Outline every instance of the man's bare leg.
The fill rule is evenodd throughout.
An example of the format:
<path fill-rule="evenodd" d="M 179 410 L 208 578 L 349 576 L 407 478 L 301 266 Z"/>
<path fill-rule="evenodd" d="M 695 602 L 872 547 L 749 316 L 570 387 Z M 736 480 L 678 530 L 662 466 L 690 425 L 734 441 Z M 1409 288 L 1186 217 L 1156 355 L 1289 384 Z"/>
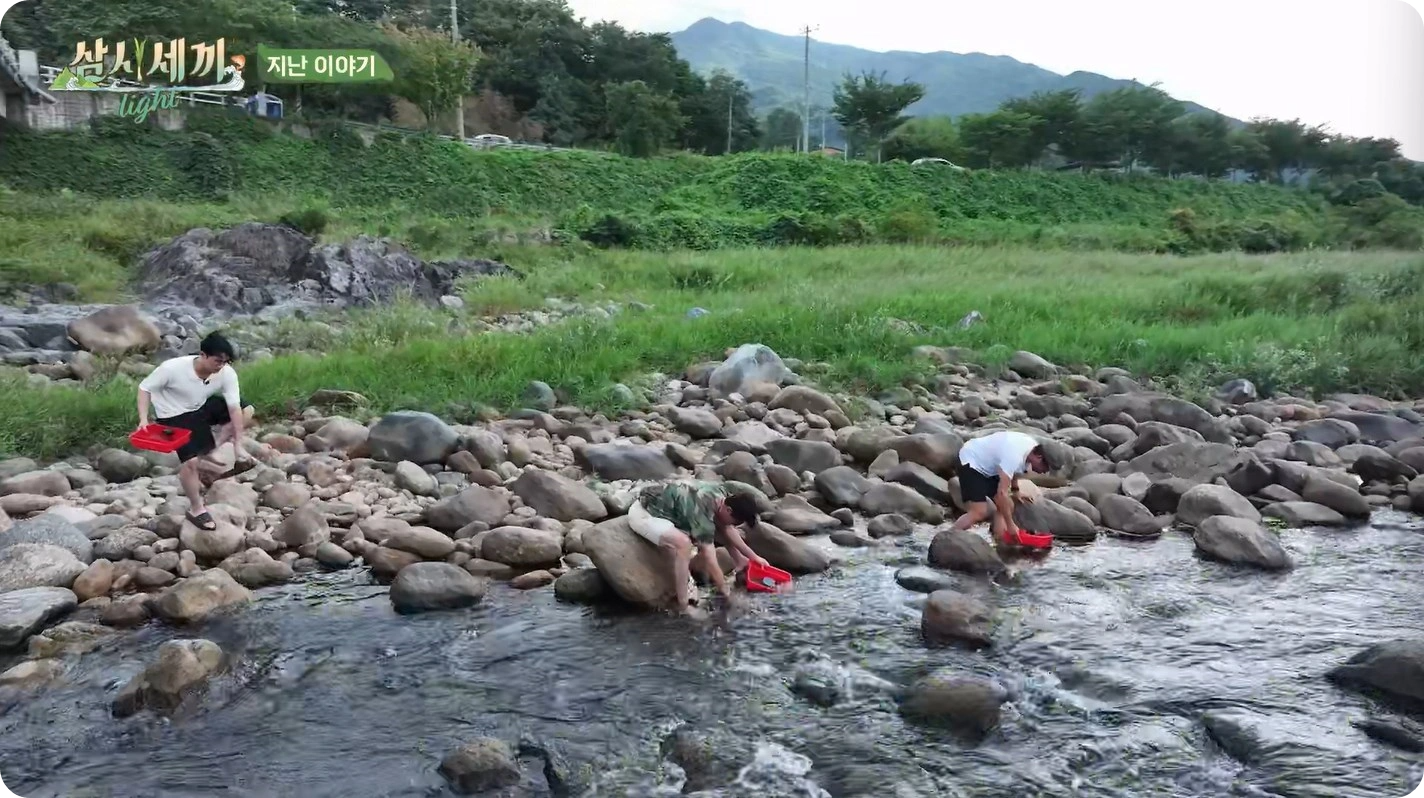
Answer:
<path fill-rule="evenodd" d="M 200 472 L 202 457 L 197 457 L 184 462 L 179 469 L 179 480 L 184 492 L 190 503 L 190 514 L 195 517 L 200 516 L 206 509 L 203 494 L 202 474 Z"/>
<path fill-rule="evenodd" d="M 685 613 L 689 610 L 690 561 L 692 556 L 692 544 L 687 535 L 678 532 L 665 535 L 659 545 L 671 559 L 675 591 L 677 597 L 678 611 Z"/>
<path fill-rule="evenodd" d="M 990 514 L 988 502 L 976 502 L 970 504 L 967 512 L 954 522 L 953 529 L 960 531 L 965 531 L 989 518 Z"/>

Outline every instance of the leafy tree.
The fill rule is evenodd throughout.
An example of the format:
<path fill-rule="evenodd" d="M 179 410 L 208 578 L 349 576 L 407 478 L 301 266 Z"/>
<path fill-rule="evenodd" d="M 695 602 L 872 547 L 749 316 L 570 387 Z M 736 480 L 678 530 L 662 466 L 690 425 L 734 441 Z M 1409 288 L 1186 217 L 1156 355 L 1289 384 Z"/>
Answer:
<path fill-rule="evenodd" d="M 884 73 L 877 75 L 866 72 L 859 76 L 847 75 L 833 93 L 833 116 L 843 127 L 851 140 L 866 146 L 875 146 L 879 160 L 881 143 L 894 130 L 906 121 L 902 111 L 925 96 L 923 86 L 909 81 L 893 84 L 885 80 Z"/>
<path fill-rule="evenodd" d="M 719 69 L 715 71 L 702 88 L 683 103 L 684 112 L 689 118 L 682 142 L 686 148 L 709 154 L 722 154 L 756 149 L 760 136 L 759 123 L 751 108 L 752 100 L 750 91 L 744 82 Z"/>
<path fill-rule="evenodd" d="M 952 119 L 948 117 L 916 117 L 907 121 L 893 131 L 884 143 L 884 152 L 887 158 L 911 161 L 919 158 L 936 157 L 956 162 L 963 160 L 958 131 Z"/>
<path fill-rule="evenodd" d="M 1102 93 L 1090 100 L 1083 109 L 1083 138 L 1078 143 L 1079 150 L 1088 152 L 1094 160 L 1110 153 L 1120 159 L 1124 166 L 1131 168 L 1144 159 L 1155 162 L 1169 159 L 1173 138 L 1173 123 L 1183 112 L 1183 105 L 1156 87 L 1133 86 Z"/>
<path fill-rule="evenodd" d="M 654 155 L 673 141 L 685 121 L 681 116 L 677 100 L 668 93 L 658 92 L 640 79 L 608 85 L 605 89 L 608 123 L 612 139 L 619 152 L 628 156 L 645 157 Z"/>
<path fill-rule="evenodd" d="M 1000 105 L 1000 110 L 1025 114 L 1034 117 L 1032 145 L 1037 154 L 1041 154 L 1052 145 L 1056 145 L 1061 152 L 1071 151 L 1078 135 L 1082 111 L 1081 93 L 1075 89 L 1048 92 L 1038 92 L 1028 97 L 1008 100 Z"/>
<path fill-rule="evenodd" d="M 1322 163 L 1328 135 L 1321 127 L 1309 128 L 1299 120 L 1254 119 L 1246 127 L 1254 134 L 1264 147 L 1265 157 L 1256 166 L 1266 171 L 1257 176 L 1267 175 L 1279 183 L 1286 183 L 1286 173 L 1291 170 L 1302 170 Z"/>
<path fill-rule="evenodd" d="M 479 57 L 477 49 L 467 41 L 453 42 L 447 35 L 430 29 L 415 27 L 403 30 L 393 25 L 386 25 L 387 34 L 398 44 L 399 54 L 393 67 L 396 75 L 397 92 L 420 108 L 427 118 L 427 126 L 433 125 L 436 117 L 455 109 L 469 89 Z"/>
<path fill-rule="evenodd" d="M 1036 158 L 1039 152 L 1035 132 L 1040 118 L 1021 112 L 999 110 L 985 114 L 966 114 L 958 120 L 959 138 L 966 164 L 978 168 L 1010 168 L 1026 166 Z"/>
<path fill-rule="evenodd" d="M 798 148 L 803 129 L 801 115 L 795 111 L 785 108 L 776 108 L 769 113 L 762 128 L 761 149 L 768 150 L 791 148 Z"/>
<path fill-rule="evenodd" d="M 1156 165 L 1163 173 L 1184 172 L 1215 179 L 1224 175 L 1232 168 L 1231 141 L 1231 129 L 1226 117 L 1214 112 L 1184 115 L 1173 122 L 1172 142 L 1167 159 Z"/>

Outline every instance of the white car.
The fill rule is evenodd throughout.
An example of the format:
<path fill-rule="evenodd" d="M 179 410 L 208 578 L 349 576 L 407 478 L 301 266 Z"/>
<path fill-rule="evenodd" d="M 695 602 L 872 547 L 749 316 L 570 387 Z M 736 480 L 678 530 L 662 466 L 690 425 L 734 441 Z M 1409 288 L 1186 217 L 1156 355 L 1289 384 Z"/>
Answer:
<path fill-rule="evenodd" d="M 959 166 L 943 158 L 931 157 L 929 158 L 920 158 L 913 161 L 911 165 L 916 166 L 927 164 L 940 164 L 945 165 L 957 171 L 968 171 L 963 167 Z"/>
<path fill-rule="evenodd" d="M 475 136 L 468 140 L 476 147 L 493 147 L 512 143 L 510 138 L 502 135 L 486 133 Z"/>

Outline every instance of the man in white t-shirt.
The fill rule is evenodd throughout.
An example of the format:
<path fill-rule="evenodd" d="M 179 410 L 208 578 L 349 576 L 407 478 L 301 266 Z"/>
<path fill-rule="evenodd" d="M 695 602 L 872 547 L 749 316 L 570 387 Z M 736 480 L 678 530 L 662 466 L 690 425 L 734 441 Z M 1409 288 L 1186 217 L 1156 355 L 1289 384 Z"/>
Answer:
<path fill-rule="evenodd" d="M 955 522 L 954 529 L 964 531 L 992 516 L 991 531 L 996 541 L 1008 545 L 1016 538 L 1018 528 L 1014 519 L 1013 485 L 1016 478 L 1030 469 L 1040 474 L 1049 470 L 1041 445 L 1030 435 L 1014 431 L 1001 431 L 969 441 L 961 448 L 958 474 L 961 496 L 968 511 Z"/>
<path fill-rule="evenodd" d="M 204 504 L 202 464 L 221 469 L 220 464 L 206 457 L 228 442 L 233 444 L 236 455 L 236 466 L 213 479 L 226 478 L 248 470 L 256 464 L 244 455 L 241 445 L 246 408 L 241 405 L 237 373 L 227 366 L 235 356 L 233 345 L 219 333 L 212 333 L 200 342 L 200 355 L 171 358 L 161 364 L 140 383 L 138 393 L 139 430 L 149 425 L 150 406 L 158 424 L 185 429 L 191 432 L 190 440 L 176 451 L 180 461 L 179 479 L 190 502 L 189 521 L 200 528 L 210 530 L 217 527 Z M 219 435 L 214 436 L 213 427 L 220 427 Z"/>

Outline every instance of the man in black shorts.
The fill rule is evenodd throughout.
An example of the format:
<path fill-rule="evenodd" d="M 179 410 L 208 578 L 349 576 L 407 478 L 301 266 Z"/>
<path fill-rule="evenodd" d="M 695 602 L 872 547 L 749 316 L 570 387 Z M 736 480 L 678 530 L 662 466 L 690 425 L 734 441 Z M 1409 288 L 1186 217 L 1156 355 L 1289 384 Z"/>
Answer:
<path fill-rule="evenodd" d="M 236 357 L 232 344 L 220 334 L 212 333 L 200 342 L 200 355 L 171 358 L 160 365 L 140 383 L 138 393 L 139 430 L 149 425 L 149 408 L 153 408 L 157 424 L 189 430 L 192 436 L 177 452 L 180 462 L 179 478 L 191 506 L 187 519 L 201 529 L 216 529 L 216 523 L 207 511 L 202 494 L 204 474 L 200 470 L 205 464 L 212 471 L 223 467 L 207 456 L 229 441 L 233 443 L 237 461 L 233 468 L 212 478 L 222 479 L 250 470 L 256 463 L 245 456 L 241 446 L 244 425 L 253 408 L 241 406 L 237 374 L 227 365 Z M 219 435 L 214 436 L 213 427 L 220 427 Z"/>
<path fill-rule="evenodd" d="M 1041 445 L 1032 436 L 1014 431 L 1001 431 L 967 442 L 961 449 L 958 473 L 960 493 L 968 511 L 953 524 L 956 530 L 964 531 L 985 520 L 992 514 L 991 533 L 996 541 L 1007 546 L 1016 538 L 1018 528 L 1013 517 L 1014 505 L 1012 493 L 1015 478 L 1031 469 L 1038 473 L 1045 473 L 1049 469 Z"/>

